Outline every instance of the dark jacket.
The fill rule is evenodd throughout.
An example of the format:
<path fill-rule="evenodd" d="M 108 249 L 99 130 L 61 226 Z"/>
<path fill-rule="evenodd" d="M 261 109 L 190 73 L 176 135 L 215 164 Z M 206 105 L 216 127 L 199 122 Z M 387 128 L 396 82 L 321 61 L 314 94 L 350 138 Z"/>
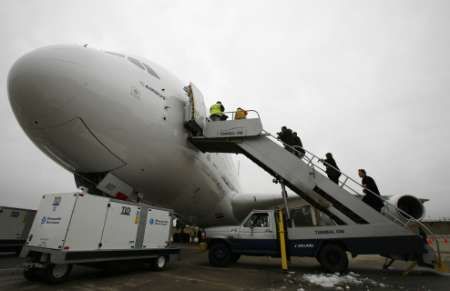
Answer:
<path fill-rule="evenodd" d="M 380 211 L 384 204 L 382 200 L 382 198 L 377 186 L 373 178 L 369 176 L 366 176 L 362 178 L 362 184 L 364 188 L 363 191 L 366 194 L 363 199 L 364 202 L 371 206 L 378 211 Z"/>
<path fill-rule="evenodd" d="M 335 161 L 332 157 L 330 158 L 327 157 L 324 161 L 324 164 L 326 168 L 326 173 L 329 178 L 333 180 L 338 180 L 341 174 L 341 173 Z"/>
<path fill-rule="evenodd" d="M 292 136 L 292 130 L 288 129 L 283 130 L 283 128 L 278 134 L 278 138 L 284 143 L 289 144 L 290 141 Z"/>
<path fill-rule="evenodd" d="M 293 134 L 292 137 L 293 141 L 292 139 L 293 144 L 292 145 L 296 147 L 297 151 L 298 151 L 304 154 L 305 152 L 304 148 L 303 150 L 303 145 L 301 140 L 299 136 L 297 134 Z"/>

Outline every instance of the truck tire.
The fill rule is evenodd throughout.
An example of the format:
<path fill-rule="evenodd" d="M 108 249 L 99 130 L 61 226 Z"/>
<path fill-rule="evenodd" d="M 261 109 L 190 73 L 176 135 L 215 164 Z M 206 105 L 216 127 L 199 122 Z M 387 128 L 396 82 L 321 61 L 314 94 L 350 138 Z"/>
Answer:
<path fill-rule="evenodd" d="M 167 268 L 167 267 L 169 263 L 169 257 L 161 255 L 151 261 L 151 269 L 154 271 L 161 271 Z"/>
<path fill-rule="evenodd" d="M 320 251 L 317 258 L 323 269 L 327 272 L 336 273 L 334 272 L 345 273 L 348 269 L 348 258 L 346 252 L 344 248 L 336 244 L 326 244 Z"/>
<path fill-rule="evenodd" d="M 209 249 L 208 257 L 209 259 L 209 264 L 215 267 L 225 267 L 229 265 L 232 261 L 232 254 L 230 249 L 225 243 L 220 242 L 213 244 Z"/>
<path fill-rule="evenodd" d="M 68 277 L 72 269 L 72 265 L 70 264 L 50 264 L 45 268 L 44 273 L 44 277 L 45 281 L 51 284 L 56 284 L 64 282 Z"/>

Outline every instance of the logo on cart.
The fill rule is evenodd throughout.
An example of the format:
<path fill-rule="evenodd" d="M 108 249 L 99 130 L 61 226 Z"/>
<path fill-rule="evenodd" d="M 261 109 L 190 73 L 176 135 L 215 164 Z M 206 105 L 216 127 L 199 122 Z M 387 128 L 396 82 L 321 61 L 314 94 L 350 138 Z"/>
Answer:
<path fill-rule="evenodd" d="M 41 224 L 60 224 L 60 223 L 62 219 L 61 217 L 49 217 L 43 216 L 41 220 Z"/>
<path fill-rule="evenodd" d="M 59 206 L 61 202 L 62 199 L 61 196 L 55 196 L 52 204 L 53 208 L 53 211 L 55 211 L 57 206 Z"/>
<path fill-rule="evenodd" d="M 131 212 L 131 208 L 130 207 L 122 206 L 121 215 L 125 215 L 129 216 Z"/>
<path fill-rule="evenodd" d="M 151 225 L 167 225 L 168 223 L 169 222 L 165 220 L 153 219 L 155 218 L 150 218 L 149 223 Z"/>

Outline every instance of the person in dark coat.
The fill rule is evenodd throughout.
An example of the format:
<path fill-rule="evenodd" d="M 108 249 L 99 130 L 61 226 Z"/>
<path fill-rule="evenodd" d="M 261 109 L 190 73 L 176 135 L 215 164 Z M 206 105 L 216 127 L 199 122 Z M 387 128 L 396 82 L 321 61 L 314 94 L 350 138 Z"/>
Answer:
<path fill-rule="evenodd" d="M 299 136 L 298 137 L 297 132 L 293 132 L 292 137 L 292 145 L 296 150 L 297 151 L 293 153 L 298 157 L 301 158 L 305 155 L 305 150 L 303 149 L 303 145 L 301 140 Z"/>
<path fill-rule="evenodd" d="M 289 141 L 291 134 L 292 136 L 292 130 L 288 128 L 285 126 L 284 125 L 281 129 L 281 131 L 277 133 L 278 137 L 283 143 L 288 144 L 288 139 Z"/>
<path fill-rule="evenodd" d="M 277 133 L 279 140 L 283 142 L 286 150 L 292 153 L 298 157 L 301 158 L 304 156 L 305 152 L 301 141 L 296 132 L 294 132 L 290 129 L 285 126 L 281 127 L 281 131 Z"/>
<path fill-rule="evenodd" d="M 331 180 L 337 184 L 339 184 L 339 178 L 341 174 L 341 173 L 331 153 L 326 153 L 325 158 L 320 160 L 325 165 L 326 169 L 326 173 L 330 180 Z"/>
<path fill-rule="evenodd" d="M 289 146 L 293 145 L 292 144 L 292 130 L 288 128 L 285 126 L 284 125 L 281 129 L 281 131 L 277 133 L 278 137 L 278 139 L 282 142 L 283 142 L 285 149 L 291 152 L 292 152 L 292 150 Z"/>
<path fill-rule="evenodd" d="M 362 184 L 364 188 L 363 191 L 365 194 L 364 198 L 362 200 L 376 210 L 380 212 L 382 207 L 384 206 L 384 204 L 381 195 L 375 182 L 373 178 L 369 176 L 367 176 L 366 172 L 363 168 L 358 170 L 358 174 L 362 179 Z"/>

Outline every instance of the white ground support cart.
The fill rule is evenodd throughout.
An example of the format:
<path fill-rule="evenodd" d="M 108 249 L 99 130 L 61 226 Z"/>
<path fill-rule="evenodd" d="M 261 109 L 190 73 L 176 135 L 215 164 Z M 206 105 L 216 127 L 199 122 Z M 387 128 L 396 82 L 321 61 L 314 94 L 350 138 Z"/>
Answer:
<path fill-rule="evenodd" d="M 29 280 L 38 280 L 42 279 L 50 283 L 57 283 L 66 280 L 74 264 L 96 264 L 115 261 L 122 261 L 139 260 L 148 264 L 157 270 L 163 270 L 179 253 L 180 249 L 170 247 L 170 241 L 173 215 L 170 210 L 152 207 L 146 205 L 127 202 L 106 197 L 95 196 L 85 193 L 73 193 L 44 195 L 42 199 L 27 240 L 21 254 L 27 261 L 24 266 L 24 276 Z"/>
<path fill-rule="evenodd" d="M 15 252 L 19 254 L 26 239 L 34 218 L 36 212 L 35 210 L 18 208 L 2 206 L 0 206 L 0 251 L 8 252 L 11 251 Z"/>

